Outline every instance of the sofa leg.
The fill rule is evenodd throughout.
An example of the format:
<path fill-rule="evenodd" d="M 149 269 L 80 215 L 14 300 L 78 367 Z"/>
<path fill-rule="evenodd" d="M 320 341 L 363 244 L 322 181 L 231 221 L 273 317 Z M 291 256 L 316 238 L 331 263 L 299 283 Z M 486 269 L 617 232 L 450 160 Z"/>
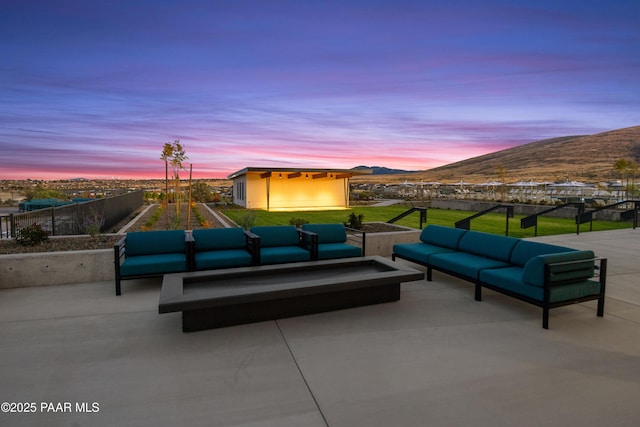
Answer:
<path fill-rule="evenodd" d="M 598 299 L 597 308 L 597 316 L 599 317 L 603 317 L 604 313 L 604 296 L 603 296 Z"/>
<path fill-rule="evenodd" d="M 482 292 L 481 285 L 478 283 L 476 283 L 475 286 L 475 300 L 478 301 L 482 301 Z"/>
<path fill-rule="evenodd" d="M 120 279 L 118 278 L 116 278 L 115 283 L 115 288 L 116 296 L 122 295 L 121 294 L 121 286 Z"/>
<path fill-rule="evenodd" d="M 542 327 L 545 329 L 549 329 L 549 309 L 547 308 L 543 308 L 543 320 Z"/>
<path fill-rule="evenodd" d="M 432 281 L 432 268 L 428 266 L 427 269 L 426 276 L 426 280 L 428 281 Z"/>

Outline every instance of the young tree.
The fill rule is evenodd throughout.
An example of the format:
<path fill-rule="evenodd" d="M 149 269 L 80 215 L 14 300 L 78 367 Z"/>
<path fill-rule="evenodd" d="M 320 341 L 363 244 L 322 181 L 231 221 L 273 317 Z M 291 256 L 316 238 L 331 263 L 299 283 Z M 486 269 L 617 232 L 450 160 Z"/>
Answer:
<path fill-rule="evenodd" d="M 169 199 L 168 188 L 169 184 L 168 173 L 168 164 L 171 158 L 173 151 L 173 145 L 168 142 L 164 144 L 160 159 L 165 162 L 165 196 L 162 202 L 165 214 L 165 228 L 168 228 L 168 205 Z"/>
<path fill-rule="evenodd" d="M 183 162 L 188 159 L 186 152 L 179 140 L 175 140 L 172 147 L 172 153 L 170 158 L 170 162 L 173 174 L 174 192 L 176 211 L 176 222 L 179 223 L 180 219 L 180 210 L 181 206 L 180 193 L 180 180 L 179 171 L 185 169 Z"/>
<path fill-rule="evenodd" d="M 180 180 L 179 171 L 185 169 L 183 162 L 188 159 L 184 146 L 180 142 L 179 140 L 176 140 L 172 143 L 166 143 L 164 144 L 160 159 L 165 162 L 165 179 L 166 203 L 168 203 L 168 170 L 170 166 L 172 170 L 172 178 L 174 190 L 174 200 L 176 212 L 176 223 L 179 224 L 180 218 Z M 168 224 L 167 212 L 165 209 L 165 219 Z"/>

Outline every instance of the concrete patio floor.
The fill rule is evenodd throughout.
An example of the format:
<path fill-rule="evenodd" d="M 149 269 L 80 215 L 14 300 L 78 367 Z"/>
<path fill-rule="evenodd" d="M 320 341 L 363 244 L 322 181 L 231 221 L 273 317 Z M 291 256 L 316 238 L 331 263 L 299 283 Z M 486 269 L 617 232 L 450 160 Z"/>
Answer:
<path fill-rule="evenodd" d="M 36 413 L 0 413 L 0 425 L 95 426 L 507 426 L 637 426 L 640 419 L 640 229 L 545 237 L 535 239 L 594 251 L 610 259 L 605 316 L 597 319 L 593 302 L 551 310 L 550 330 L 541 329 L 541 309 L 485 290 L 483 302 L 475 302 L 471 284 L 434 272 L 434 282 L 421 281 L 403 284 L 400 302 L 187 334 L 182 333 L 180 314 L 158 314 L 159 280 L 126 281 L 121 298 L 114 295 L 113 282 L 0 290 L 0 402 L 36 403 Z"/>

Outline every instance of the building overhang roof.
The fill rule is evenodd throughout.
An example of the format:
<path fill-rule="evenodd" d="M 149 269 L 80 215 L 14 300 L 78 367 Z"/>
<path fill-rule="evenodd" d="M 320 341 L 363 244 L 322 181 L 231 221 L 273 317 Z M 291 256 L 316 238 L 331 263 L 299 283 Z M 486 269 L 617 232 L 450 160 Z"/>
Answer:
<path fill-rule="evenodd" d="M 309 168 L 287 168 L 253 167 L 248 167 L 228 175 L 227 179 L 234 179 L 250 173 L 259 174 L 264 178 L 268 177 L 274 174 L 301 174 L 312 174 L 318 176 L 324 174 L 333 175 L 338 179 L 350 178 L 356 175 L 364 175 L 373 173 L 372 169 L 331 169 Z"/>

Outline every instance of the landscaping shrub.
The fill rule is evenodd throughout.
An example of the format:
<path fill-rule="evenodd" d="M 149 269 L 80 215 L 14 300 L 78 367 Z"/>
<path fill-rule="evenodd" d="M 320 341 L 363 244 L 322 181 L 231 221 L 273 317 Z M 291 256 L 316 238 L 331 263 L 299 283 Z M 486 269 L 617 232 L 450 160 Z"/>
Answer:
<path fill-rule="evenodd" d="M 17 230 L 16 242 L 21 245 L 28 246 L 35 246 L 40 244 L 44 242 L 48 239 L 48 233 L 41 228 L 40 224 L 34 223 L 33 225 L 21 228 Z"/>

